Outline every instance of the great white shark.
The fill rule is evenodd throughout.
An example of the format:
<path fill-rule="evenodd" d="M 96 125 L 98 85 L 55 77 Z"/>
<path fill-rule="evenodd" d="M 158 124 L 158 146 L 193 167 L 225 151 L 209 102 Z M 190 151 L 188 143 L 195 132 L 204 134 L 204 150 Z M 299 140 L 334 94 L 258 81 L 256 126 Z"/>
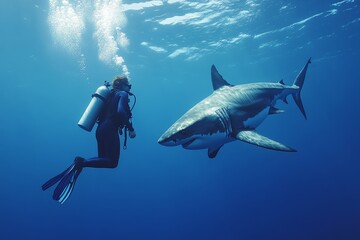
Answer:
<path fill-rule="evenodd" d="M 256 132 L 256 128 L 265 120 L 268 115 L 281 113 L 284 111 L 275 107 L 277 101 L 281 100 L 287 103 L 287 96 L 292 95 L 294 100 L 304 117 L 307 119 L 300 95 L 304 82 L 308 66 L 311 62 L 311 57 L 295 79 L 291 86 L 284 84 L 283 79 L 277 83 L 264 82 L 234 85 L 229 84 L 219 73 L 213 64 L 211 68 L 211 75 L 214 92 L 209 96 L 202 100 L 189 110 L 181 117 L 159 138 L 158 143 L 165 146 L 176 146 L 180 145 L 186 149 L 208 149 L 208 154 L 209 158 L 214 158 L 222 146 L 227 143 L 238 140 L 269 149 L 290 152 L 295 152 L 296 150 L 290 147 L 261 135 Z"/>

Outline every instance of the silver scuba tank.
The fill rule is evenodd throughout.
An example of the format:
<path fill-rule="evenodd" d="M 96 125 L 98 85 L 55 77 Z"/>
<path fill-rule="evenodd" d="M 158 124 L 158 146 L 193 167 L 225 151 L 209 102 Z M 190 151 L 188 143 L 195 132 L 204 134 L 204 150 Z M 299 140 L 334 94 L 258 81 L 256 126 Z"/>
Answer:
<path fill-rule="evenodd" d="M 92 96 L 92 98 L 84 113 L 83 114 L 78 123 L 78 126 L 85 130 L 90 132 L 95 124 L 106 103 L 107 100 L 111 92 L 110 85 L 109 83 L 105 82 L 105 84 L 99 87 Z"/>

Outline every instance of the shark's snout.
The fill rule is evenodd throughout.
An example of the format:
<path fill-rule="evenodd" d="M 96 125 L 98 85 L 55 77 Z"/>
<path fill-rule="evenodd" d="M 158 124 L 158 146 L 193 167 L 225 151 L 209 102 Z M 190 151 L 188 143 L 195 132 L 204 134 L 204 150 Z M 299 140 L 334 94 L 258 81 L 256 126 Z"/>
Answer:
<path fill-rule="evenodd" d="M 184 141 L 186 141 L 186 139 L 181 137 L 183 136 L 181 134 L 179 137 L 179 131 L 176 131 L 172 129 L 169 130 L 162 134 L 160 138 L 158 139 L 158 143 L 164 146 L 177 146 L 183 144 Z"/>
<path fill-rule="evenodd" d="M 158 143 L 164 146 L 173 146 L 175 145 L 171 139 L 171 137 L 166 134 L 164 134 L 158 139 Z"/>
<path fill-rule="evenodd" d="M 161 136 L 158 140 L 158 143 L 162 145 L 166 146 L 166 141 L 167 143 L 166 139 Z"/>

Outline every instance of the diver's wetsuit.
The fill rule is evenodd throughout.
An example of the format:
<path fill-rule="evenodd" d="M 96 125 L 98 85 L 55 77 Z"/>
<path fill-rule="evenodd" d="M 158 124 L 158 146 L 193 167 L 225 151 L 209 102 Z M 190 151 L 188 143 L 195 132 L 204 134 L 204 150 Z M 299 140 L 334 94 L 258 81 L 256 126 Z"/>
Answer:
<path fill-rule="evenodd" d="M 119 128 L 126 127 L 131 131 L 134 130 L 130 121 L 129 121 L 132 116 L 128 102 L 129 102 L 128 92 L 123 91 L 119 91 L 113 90 L 109 98 L 106 108 L 99 118 L 98 126 L 96 132 L 96 136 L 98 147 L 98 157 L 87 159 L 86 158 L 83 164 L 82 163 L 83 167 L 104 168 L 113 168 L 117 167 L 119 159 L 120 153 L 120 141 L 118 133 Z"/>
<path fill-rule="evenodd" d="M 62 204 L 69 198 L 74 188 L 77 179 L 84 167 L 103 168 L 115 168 L 118 164 L 120 152 L 120 140 L 118 134 L 119 128 L 126 127 L 131 131 L 134 131 L 130 119 L 132 115 L 129 106 L 128 101 L 129 101 L 127 92 L 123 91 L 112 90 L 105 109 L 99 118 L 98 126 L 96 132 L 96 137 L 98 145 L 98 157 L 87 159 L 80 157 L 76 157 L 73 164 L 64 171 L 49 180 L 42 185 L 42 189 L 44 191 L 57 183 L 58 184 L 53 193 L 53 199 Z"/>

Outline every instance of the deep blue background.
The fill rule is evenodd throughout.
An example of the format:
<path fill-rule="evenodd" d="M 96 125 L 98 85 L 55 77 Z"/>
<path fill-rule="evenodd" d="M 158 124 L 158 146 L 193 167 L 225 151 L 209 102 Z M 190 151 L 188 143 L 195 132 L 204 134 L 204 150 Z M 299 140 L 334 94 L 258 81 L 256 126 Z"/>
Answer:
<path fill-rule="evenodd" d="M 88 102 L 93 91 L 105 80 L 111 80 L 119 71 L 98 61 L 95 44 L 87 40 L 85 49 L 88 57 L 86 70 L 82 72 L 76 59 L 53 46 L 48 24 L 48 3 L 41 1 L 1 1 L 0 6 L 0 66 L 1 80 L 0 109 L 1 113 L 0 140 L 1 163 L 0 174 L 0 239 L 291 239 L 360 239 L 360 178 L 359 147 L 360 87 L 359 60 L 360 24 L 359 20 L 345 27 L 343 25 L 360 18 L 358 1 L 347 2 L 340 6 L 338 14 L 326 18 L 322 16 L 308 22 L 306 28 L 297 33 L 283 31 L 210 51 L 201 59 L 190 61 L 180 57 L 172 59 L 140 46 L 143 39 L 151 39 L 152 23 L 140 21 L 142 15 L 129 11 L 127 30 L 131 43 L 124 55 L 132 77 L 133 89 L 138 99 L 134 112 L 134 125 L 138 135 L 136 139 L 128 141 L 128 149 L 121 152 L 120 166 L 114 170 L 85 168 L 71 197 L 63 206 L 52 200 L 50 191 L 42 192 L 40 188 L 42 183 L 68 166 L 76 155 L 92 158 L 97 152 L 94 134 L 83 131 L 76 124 Z M 305 121 L 291 98 L 288 105 L 278 103 L 285 113 L 270 117 L 257 129 L 260 133 L 297 149 L 297 153 L 275 152 L 235 141 L 222 148 L 215 159 L 208 159 L 205 150 L 191 151 L 180 148 L 167 148 L 157 144 L 158 137 L 189 108 L 212 92 L 209 67 L 214 63 L 225 79 L 233 84 L 262 81 L 274 82 L 283 78 L 289 85 L 311 55 L 312 60 L 301 96 L 309 119 Z M 311 0 L 282 3 L 296 8 L 284 15 L 275 14 L 272 1 L 259 1 L 261 15 L 255 21 L 243 27 L 254 35 L 280 28 L 333 8 L 336 1 L 325 1 L 315 4 Z M 192 32 L 183 25 L 176 30 L 193 37 L 184 40 L 188 46 L 201 46 L 197 41 L 220 33 L 196 29 Z M 284 45 L 260 48 L 261 44 L 288 39 Z M 164 28 L 163 36 L 171 36 L 171 27 Z M 240 26 L 222 30 L 222 34 L 237 30 Z M 156 32 L 159 41 L 162 32 Z"/>

